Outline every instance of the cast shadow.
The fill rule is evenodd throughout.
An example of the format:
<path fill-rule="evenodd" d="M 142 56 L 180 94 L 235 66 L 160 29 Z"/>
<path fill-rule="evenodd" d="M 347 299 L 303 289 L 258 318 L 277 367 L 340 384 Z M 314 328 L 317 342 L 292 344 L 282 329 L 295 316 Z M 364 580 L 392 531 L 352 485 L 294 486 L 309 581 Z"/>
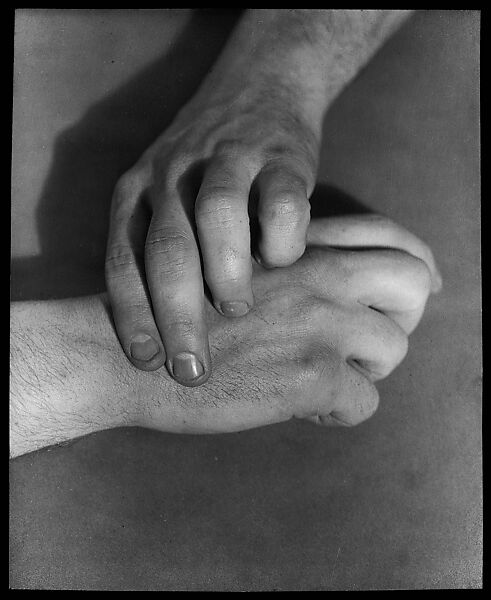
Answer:
<path fill-rule="evenodd" d="M 38 300 L 86 295 L 105 291 L 104 258 L 112 192 L 119 177 L 136 162 L 143 152 L 170 123 L 183 104 L 190 98 L 214 62 L 240 15 L 240 11 L 206 10 L 194 12 L 189 22 L 170 50 L 125 84 L 89 109 L 79 122 L 62 133 L 56 141 L 52 165 L 43 188 L 36 214 L 36 221 L 41 250 L 40 255 L 32 258 L 13 259 L 11 265 L 11 300 Z M 350 212 L 366 212 L 366 208 L 353 198 L 329 185 L 319 183 L 311 199 L 313 217 Z"/>
<path fill-rule="evenodd" d="M 193 94 L 215 61 L 240 15 L 240 10 L 205 9 L 193 11 L 189 21 L 168 50 L 151 64 L 98 103 L 94 104 L 76 124 L 63 132 L 56 140 L 52 163 L 38 203 L 35 217 L 41 254 L 32 258 L 13 259 L 11 265 L 11 300 L 59 298 L 96 293 L 104 290 L 104 256 L 112 192 L 119 177 L 136 162 L 143 152 L 170 123 L 178 111 Z"/>

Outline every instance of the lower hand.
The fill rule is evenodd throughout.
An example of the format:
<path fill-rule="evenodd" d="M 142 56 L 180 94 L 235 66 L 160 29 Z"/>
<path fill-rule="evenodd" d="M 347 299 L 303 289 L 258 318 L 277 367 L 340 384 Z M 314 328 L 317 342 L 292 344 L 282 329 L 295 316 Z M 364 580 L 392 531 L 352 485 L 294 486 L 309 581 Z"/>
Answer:
<path fill-rule="evenodd" d="M 374 383 L 390 374 L 405 356 L 408 346 L 408 336 L 421 319 L 430 291 L 439 289 L 441 282 L 431 254 L 426 246 L 407 231 L 384 218 L 374 215 L 321 219 L 311 223 L 308 236 L 309 246 L 304 256 L 293 265 L 284 269 L 268 270 L 254 263 L 252 280 L 256 304 L 248 315 L 238 320 L 227 319 L 216 312 L 208 301 L 206 307 L 214 371 L 209 380 L 199 388 L 183 387 L 170 380 L 169 397 L 173 398 L 170 411 L 163 411 L 159 398 L 144 400 L 136 419 L 136 424 L 168 431 L 205 433 L 234 431 L 274 423 L 295 417 L 308 419 L 320 424 L 355 425 L 367 419 L 377 409 L 378 395 Z"/>

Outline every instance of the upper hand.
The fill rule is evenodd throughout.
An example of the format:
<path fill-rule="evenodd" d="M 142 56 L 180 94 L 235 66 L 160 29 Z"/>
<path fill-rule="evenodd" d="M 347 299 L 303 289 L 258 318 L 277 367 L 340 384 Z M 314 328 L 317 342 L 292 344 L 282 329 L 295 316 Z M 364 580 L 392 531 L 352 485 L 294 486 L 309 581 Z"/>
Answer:
<path fill-rule="evenodd" d="M 258 254 L 266 266 L 286 266 L 296 261 L 304 253 L 310 214 L 309 197 L 314 187 L 320 135 L 288 91 L 248 87 L 247 92 L 233 95 L 221 92 L 208 102 L 192 101 L 178 116 L 172 125 L 119 181 L 114 192 L 106 264 L 106 280 L 117 332 L 125 353 L 137 368 L 154 371 L 165 362 L 170 373 L 180 383 L 191 386 L 200 385 L 209 377 L 211 365 L 204 305 L 202 269 L 216 309 L 223 315 L 237 317 L 246 314 L 253 306 L 251 246 L 249 203 L 252 189 L 257 192 L 257 213 L 260 230 Z"/>

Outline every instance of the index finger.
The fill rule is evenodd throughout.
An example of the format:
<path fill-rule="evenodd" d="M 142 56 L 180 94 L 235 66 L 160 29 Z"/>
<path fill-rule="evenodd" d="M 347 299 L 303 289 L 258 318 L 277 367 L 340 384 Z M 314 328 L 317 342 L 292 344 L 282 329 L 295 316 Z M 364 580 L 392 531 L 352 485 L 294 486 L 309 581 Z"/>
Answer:
<path fill-rule="evenodd" d="M 211 363 L 209 349 L 207 328 L 204 316 L 204 293 L 199 252 L 191 225 L 177 194 L 169 190 L 160 191 L 156 204 L 157 207 L 149 227 L 145 249 L 145 261 L 146 273 L 155 319 L 163 341 L 167 358 L 166 365 L 171 376 L 180 383 L 187 386 L 199 386 L 207 380 L 211 371 Z"/>

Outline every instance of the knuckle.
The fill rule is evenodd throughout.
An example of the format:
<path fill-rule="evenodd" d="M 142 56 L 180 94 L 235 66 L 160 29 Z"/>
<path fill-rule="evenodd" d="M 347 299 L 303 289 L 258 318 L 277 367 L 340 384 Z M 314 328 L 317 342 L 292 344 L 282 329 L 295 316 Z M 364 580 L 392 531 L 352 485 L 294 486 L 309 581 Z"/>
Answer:
<path fill-rule="evenodd" d="M 259 214 L 259 219 L 270 227 L 281 230 L 294 230 L 301 226 L 307 227 L 310 216 L 310 205 L 306 199 L 298 194 L 287 191 L 270 198 L 267 202 L 261 203 Z"/>
<path fill-rule="evenodd" d="M 153 160 L 153 172 L 155 182 L 160 184 L 164 188 L 175 188 L 179 186 L 179 182 L 182 176 L 191 169 L 196 162 L 195 154 L 182 147 L 180 148 L 175 148 L 172 153 L 163 152 L 157 155 Z"/>
<path fill-rule="evenodd" d="M 132 250 L 128 246 L 122 245 L 113 245 L 108 248 L 105 259 L 105 268 L 106 276 L 112 279 L 118 278 L 122 276 L 126 276 L 128 272 L 135 264 L 136 257 Z"/>
<path fill-rule="evenodd" d="M 280 162 L 289 159 L 293 159 L 297 156 L 294 150 L 292 150 L 292 146 L 287 136 L 283 136 L 283 139 L 278 139 L 266 149 L 268 159 L 268 163 L 273 164 L 276 162 Z"/>
<path fill-rule="evenodd" d="M 145 258 L 151 265 L 154 261 L 159 263 L 159 268 L 163 275 L 172 276 L 180 276 L 184 272 L 193 252 L 193 242 L 189 236 L 181 230 L 172 228 L 157 228 L 159 229 L 150 230 L 145 245 Z"/>
<path fill-rule="evenodd" d="M 191 248 L 191 240 L 189 236 L 179 229 L 167 228 L 151 229 L 148 234 L 145 247 L 148 252 L 167 255 L 184 255 L 190 252 Z"/>
<path fill-rule="evenodd" d="M 321 342 L 315 345 L 309 344 L 305 353 L 305 357 L 302 362 L 302 367 L 303 377 L 307 380 L 316 383 L 328 381 L 336 381 L 337 377 L 339 373 L 340 357 L 333 348 Z"/>
<path fill-rule="evenodd" d="M 197 334 L 197 326 L 190 317 L 183 317 L 179 315 L 179 311 L 176 311 L 177 315 L 175 319 L 170 321 L 167 326 L 168 333 L 172 339 L 179 339 L 177 338 L 186 339 L 194 339 Z"/>
<path fill-rule="evenodd" d="M 318 143 L 312 139 L 308 139 L 288 136 L 290 137 L 268 147 L 264 154 L 266 165 L 265 169 L 280 172 L 284 180 L 294 185 L 298 185 L 311 187 L 314 183 L 316 177 L 319 147 Z"/>
<path fill-rule="evenodd" d="M 313 170 L 309 160 L 306 160 L 305 152 L 299 145 L 292 140 L 288 139 L 269 146 L 263 154 L 266 165 L 263 170 L 279 174 L 282 180 L 294 185 L 305 184 L 304 178 L 300 174 L 310 177 Z"/>
<path fill-rule="evenodd" d="M 225 158 L 232 157 L 247 156 L 250 152 L 249 146 L 242 141 L 239 140 L 223 139 L 215 143 L 213 155 L 220 158 L 225 157 Z"/>
<path fill-rule="evenodd" d="M 309 294 L 300 305 L 299 308 L 306 316 L 315 328 L 318 329 L 320 323 L 326 323 L 332 320 L 335 315 L 335 311 L 333 305 L 321 298 Z"/>
<path fill-rule="evenodd" d="M 199 195 L 195 208 L 195 216 L 198 227 L 213 228 L 231 227 L 238 223 L 241 219 L 238 213 L 238 205 L 236 193 L 226 186 L 210 188 Z M 247 218 L 247 215 L 243 215 L 242 219 Z"/>

